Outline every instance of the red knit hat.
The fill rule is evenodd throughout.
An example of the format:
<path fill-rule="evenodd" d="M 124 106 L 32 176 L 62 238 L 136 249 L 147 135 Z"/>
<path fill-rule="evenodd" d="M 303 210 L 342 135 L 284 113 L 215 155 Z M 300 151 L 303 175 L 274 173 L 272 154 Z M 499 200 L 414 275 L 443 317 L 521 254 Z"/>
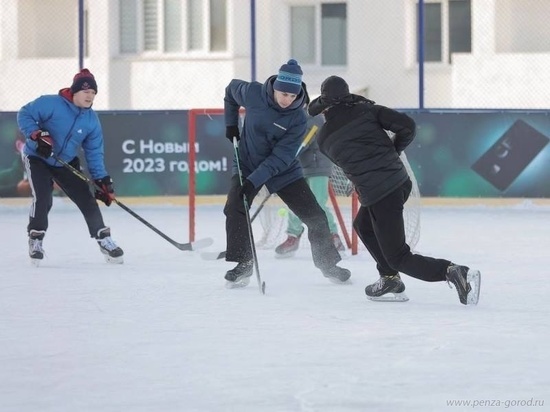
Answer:
<path fill-rule="evenodd" d="M 78 73 L 74 76 L 72 84 L 70 88 L 71 93 L 74 94 L 82 90 L 87 90 L 92 89 L 98 92 L 97 84 L 93 75 L 88 69 L 84 68 Z"/>

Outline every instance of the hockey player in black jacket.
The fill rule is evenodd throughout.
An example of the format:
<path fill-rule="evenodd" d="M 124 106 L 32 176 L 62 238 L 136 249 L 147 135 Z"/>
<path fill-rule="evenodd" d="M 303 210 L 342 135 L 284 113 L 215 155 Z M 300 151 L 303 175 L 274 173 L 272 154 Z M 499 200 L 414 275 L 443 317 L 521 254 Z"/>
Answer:
<path fill-rule="evenodd" d="M 337 165 L 342 168 L 357 190 L 361 206 L 352 226 L 376 262 L 381 279 L 365 288 L 366 296 L 371 300 L 386 301 L 406 301 L 405 286 L 399 277 L 400 272 L 421 280 L 432 282 L 447 281 L 456 287 L 461 304 L 477 304 L 479 298 L 480 272 L 448 261 L 412 253 L 405 239 L 403 207 L 411 191 L 412 184 L 404 165 L 398 156 L 414 140 L 416 124 L 411 117 L 357 95 L 351 94 L 345 80 L 336 76 L 330 76 L 321 84 L 321 95 L 309 104 L 308 113 L 313 116 L 324 112 L 326 122 L 318 134 L 318 141 L 321 151 Z M 395 133 L 395 139 L 391 141 L 386 131 Z"/>

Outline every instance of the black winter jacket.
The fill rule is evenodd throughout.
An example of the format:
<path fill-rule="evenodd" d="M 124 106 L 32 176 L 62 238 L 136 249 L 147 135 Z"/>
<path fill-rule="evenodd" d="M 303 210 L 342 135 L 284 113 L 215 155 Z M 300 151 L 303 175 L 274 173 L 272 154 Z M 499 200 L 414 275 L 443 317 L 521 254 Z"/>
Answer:
<path fill-rule="evenodd" d="M 313 100 L 309 107 L 310 114 L 318 113 L 320 109 L 324 111 L 326 122 L 319 132 L 318 141 L 321 150 L 332 162 L 341 167 L 355 186 L 362 206 L 369 206 L 377 202 L 395 190 L 410 178 L 398 155 L 412 142 L 415 136 L 415 124 L 413 119 L 406 115 L 384 106 L 377 105 L 361 96 L 351 95 L 343 102 L 333 106 L 325 106 L 320 98 Z M 394 142 L 390 139 L 386 130 L 395 133 Z"/>

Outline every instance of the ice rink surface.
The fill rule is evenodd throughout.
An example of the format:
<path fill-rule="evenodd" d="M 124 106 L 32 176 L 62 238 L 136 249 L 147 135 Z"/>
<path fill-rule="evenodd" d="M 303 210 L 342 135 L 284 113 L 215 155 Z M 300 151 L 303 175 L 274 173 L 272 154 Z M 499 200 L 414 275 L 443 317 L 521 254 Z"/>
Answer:
<path fill-rule="evenodd" d="M 83 218 L 72 204 L 56 197 L 45 242 L 46 257 L 39 268 L 32 267 L 27 256 L 27 206 L 0 205 L 0 412 L 104 412 L 195 411 L 284 412 L 405 411 L 550 410 L 550 208 L 527 201 L 514 206 L 423 207 L 419 251 L 482 270 L 481 298 L 477 308 L 460 305 L 456 292 L 443 283 L 426 283 L 404 276 L 409 303 L 375 303 L 365 299 L 364 287 L 378 278 L 375 265 L 365 251 L 340 263 L 352 271 L 351 284 L 333 285 L 313 266 L 307 245 L 303 245 L 295 259 L 275 260 L 272 250 L 259 250 L 260 272 L 267 285 L 265 297 L 259 293 L 254 277 L 247 289 L 226 290 L 223 274 L 235 265 L 222 261 L 203 261 L 197 252 L 181 252 L 117 206 L 102 209 L 115 241 L 126 251 L 124 265 L 107 265 L 93 240 L 89 238 Z M 131 208 L 179 243 L 187 240 L 187 212 L 183 206 L 135 206 Z M 224 220 L 221 206 L 201 206 L 198 211 L 197 237 L 212 236 L 216 241 L 209 250 L 225 249 Z"/>

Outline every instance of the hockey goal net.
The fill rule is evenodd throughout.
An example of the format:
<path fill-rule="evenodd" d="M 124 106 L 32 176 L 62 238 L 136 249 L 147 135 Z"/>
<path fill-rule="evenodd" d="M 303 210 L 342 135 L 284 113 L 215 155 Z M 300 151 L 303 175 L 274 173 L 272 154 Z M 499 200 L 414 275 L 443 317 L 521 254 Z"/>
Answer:
<path fill-rule="evenodd" d="M 365 249 L 352 226 L 354 218 L 360 207 L 358 197 L 353 185 L 338 166 L 333 166 L 333 171 L 329 181 L 329 198 L 330 208 L 338 224 L 341 240 L 353 254 L 357 254 L 360 250 Z M 258 247 L 268 249 L 274 248 L 286 238 L 287 211 L 284 204 L 275 196 L 271 196 L 258 215 L 262 228 L 261 235 L 257 243 Z M 421 199 L 418 185 L 411 167 L 406 156 L 403 152 L 401 158 L 412 180 L 412 190 L 409 198 L 404 206 L 404 219 L 406 240 L 408 245 L 414 250 L 419 240 L 421 223 L 420 216 Z M 262 199 L 270 195 L 263 187 L 259 195 Z"/>

